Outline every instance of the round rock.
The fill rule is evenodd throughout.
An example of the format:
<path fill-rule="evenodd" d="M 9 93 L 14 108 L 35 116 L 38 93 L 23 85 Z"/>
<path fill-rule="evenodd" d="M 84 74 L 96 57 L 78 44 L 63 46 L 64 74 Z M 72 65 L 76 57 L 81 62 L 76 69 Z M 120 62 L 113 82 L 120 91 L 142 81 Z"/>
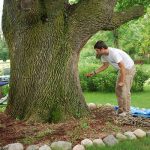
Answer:
<path fill-rule="evenodd" d="M 128 138 L 126 136 L 120 133 L 117 133 L 116 136 L 116 138 L 120 141 L 126 140 Z"/>
<path fill-rule="evenodd" d="M 94 103 L 88 103 L 88 106 L 90 110 L 93 110 L 97 108 L 96 104 Z"/>
<path fill-rule="evenodd" d="M 13 144 L 9 144 L 2 148 L 2 150 L 23 150 L 24 148 L 22 144 L 20 143 L 11 143 Z"/>
<path fill-rule="evenodd" d="M 51 150 L 51 149 L 48 145 L 44 145 L 40 147 L 39 150 Z"/>
<path fill-rule="evenodd" d="M 105 106 L 109 107 L 113 107 L 114 106 L 109 103 L 106 103 Z"/>
<path fill-rule="evenodd" d="M 136 139 L 137 139 L 133 132 L 129 131 L 128 131 L 123 134 L 126 136 L 127 136 L 127 138 L 131 140 Z"/>
<path fill-rule="evenodd" d="M 93 142 L 94 146 L 99 147 L 105 146 L 104 141 L 103 143 L 102 139 L 94 139 Z"/>
<path fill-rule="evenodd" d="M 98 104 L 97 107 L 99 108 L 103 106 L 102 104 Z"/>
<path fill-rule="evenodd" d="M 141 138 L 145 137 L 146 136 L 146 132 L 142 131 L 144 130 L 138 129 L 133 132 L 136 136 L 136 137 Z"/>
<path fill-rule="evenodd" d="M 93 142 L 89 139 L 85 139 L 81 141 L 81 145 L 86 146 L 84 147 L 88 147 L 93 146 Z"/>
<path fill-rule="evenodd" d="M 84 146 L 79 144 L 75 146 L 74 145 L 73 150 L 85 150 Z"/>
<path fill-rule="evenodd" d="M 112 146 L 118 143 L 118 141 L 113 135 L 109 135 L 103 139 L 103 142 L 109 146 Z"/>

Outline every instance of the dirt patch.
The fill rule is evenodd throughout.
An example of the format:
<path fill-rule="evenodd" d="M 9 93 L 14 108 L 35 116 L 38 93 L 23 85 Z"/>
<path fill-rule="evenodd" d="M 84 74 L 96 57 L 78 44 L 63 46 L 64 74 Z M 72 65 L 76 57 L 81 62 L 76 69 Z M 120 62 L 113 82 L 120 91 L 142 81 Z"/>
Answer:
<path fill-rule="evenodd" d="M 91 112 L 92 116 L 89 118 L 83 118 L 79 120 L 73 119 L 64 123 L 54 124 L 43 124 L 37 123 L 31 124 L 21 121 L 15 120 L 3 113 L 0 113 L 0 146 L 4 146 L 4 145 L 16 142 L 20 142 L 27 146 L 31 144 L 36 144 L 40 145 L 45 144 L 50 144 L 50 143 L 55 141 L 62 140 L 69 141 L 73 143 L 73 145 L 80 143 L 81 140 L 85 138 L 93 139 L 98 138 L 103 138 L 109 134 L 114 134 L 118 132 L 133 131 L 137 128 L 140 128 L 146 131 L 150 128 L 147 126 L 143 127 L 143 125 L 139 123 L 130 124 L 129 119 L 134 120 L 130 118 L 125 120 L 129 121 L 121 120 L 117 115 L 112 107 L 101 107 L 97 109 Z M 150 126 L 150 119 L 146 119 L 143 121 L 147 121 Z"/>

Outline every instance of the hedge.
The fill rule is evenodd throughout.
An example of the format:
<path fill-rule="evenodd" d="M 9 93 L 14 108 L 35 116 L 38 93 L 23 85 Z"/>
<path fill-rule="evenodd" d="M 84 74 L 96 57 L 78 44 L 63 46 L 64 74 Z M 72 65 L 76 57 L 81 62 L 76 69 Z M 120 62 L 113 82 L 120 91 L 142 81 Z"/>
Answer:
<path fill-rule="evenodd" d="M 96 75 L 97 76 L 89 77 L 88 78 L 84 75 L 86 74 L 90 72 L 91 72 L 96 69 L 96 66 L 87 66 L 89 67 L 80 68 L 79 74 L 80 76 L 80 83 L 83 91 L 92 91 L 109 92 L 113 92 L 115 91 L 115 87 L 117 78 L 117 71 L 112 68 L 108 68 L 108 69 Z M 144 88 L 144 84 L 145 82 L 150 76 L 141 69 L 140 68 L 136 68 L 136 72 L 133 83 L 131 91 L 142 92 Z"/>

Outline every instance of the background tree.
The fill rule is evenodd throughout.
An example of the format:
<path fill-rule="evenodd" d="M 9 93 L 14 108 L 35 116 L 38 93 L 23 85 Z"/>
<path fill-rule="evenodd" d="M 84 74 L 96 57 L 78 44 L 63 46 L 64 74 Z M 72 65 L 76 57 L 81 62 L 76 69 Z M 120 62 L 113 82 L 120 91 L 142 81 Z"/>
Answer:
<path fill-rule="evenodd" d="M 138 60 L 144 60 L 145 63 L 150 63 L 148 56 L 150 55 L 148 55 L 150 52 L 150 43 L 149 36 L 148 36 L 150 33 L 150 28 L 149 24 L 150 24 L 149 20 L 150 14 L 150 7 L 148 7 L 147 12 L 143 17 L 139 19 L 126 24 L 119 28 L 119 45 L 120 45 L 122 49 L 126 50 L 133 58 L 133 59 Z"/>
<path fill-rule="evenodd" d="M 118 12 L 113 11 L 118 0 L 107 1 L 109 0 L 80 0 L 77 4 L 71 5 L 64 0 L 52 1 L 54 0 L 25 0 L 27 1 L 19 0 L 4 0 L 3 19 L 3 32 L 9 48 L 11 64 L 11 74 L 10 85 L 9 100 L 6 113 L 16 118 L 32 121 L 45 122 L 55 122 L 67 119 L 71 117 L 80 117 L 90 114 L 81 91 L 78 73 L 78 63 L 80 51 L 90 37 L 98 31 L 101 30 L 114 30 L 123 24 L 144 14 L 143 6 L 134 6 L 128 9 Z"/>

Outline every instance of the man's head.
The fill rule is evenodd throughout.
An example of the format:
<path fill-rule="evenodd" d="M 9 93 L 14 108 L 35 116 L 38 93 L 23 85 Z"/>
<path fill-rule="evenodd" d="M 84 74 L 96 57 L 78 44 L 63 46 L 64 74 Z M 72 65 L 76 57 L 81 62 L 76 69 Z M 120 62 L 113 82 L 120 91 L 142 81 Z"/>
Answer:
<path fill-rule="evenodd" d="M 102 55 L 108 55 L 108 46 L 102 41 L 97 41 L 95 45 L 94 44 L 94 48 L 96 51 L 96 57 L 98 57 Z"/>

